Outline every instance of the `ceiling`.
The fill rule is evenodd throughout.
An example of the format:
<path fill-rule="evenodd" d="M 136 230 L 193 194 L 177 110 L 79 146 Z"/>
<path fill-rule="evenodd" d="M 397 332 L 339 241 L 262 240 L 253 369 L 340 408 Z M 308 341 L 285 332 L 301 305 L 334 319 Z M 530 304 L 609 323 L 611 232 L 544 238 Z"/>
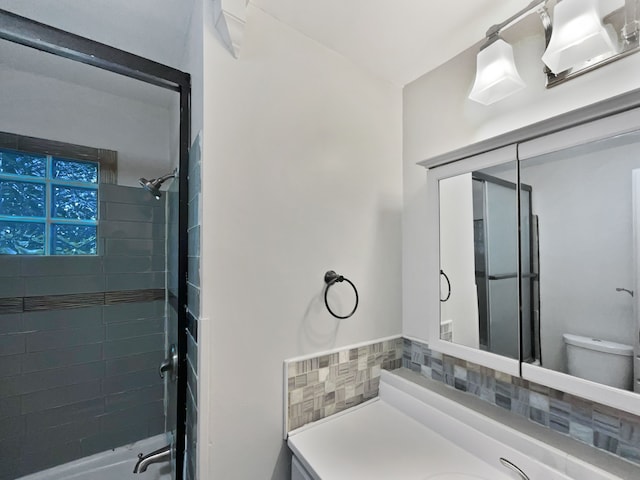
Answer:
<path fill-rule="evenodd" d="M 179 69 L 194 0 L 0 0 L 0 8 L 136 54 Z M 175 100 L 175 92 L 76 62 L 5 41 L 0 41 L 0 63 L 10 68 L 77 84 L 83 87 L 166 108 Z"/>
<path fill-rule="evenodd" d="M 194 0 L 0 0 L 0 8 L 56 27 L 154 60 L 175 67 L 179 67 Z"/>
<path fill-rule="evenodd" d="M 529 0 L 307 0 L 251 0 L 252 4 L 282 21 L 309 37 L 342 54 L 357 64 L 399 86 L 403 86 L 445 62 L 482 39 L 490 26 L 499 23 L 529 4 Z"/>
<path fill-rule="evenodd" d="M 500 22 L 521 8 L 529 4 L 527 0 L 250 0 L 253 6 L 266 12 L 307 36 L 348 58 L 356 64 L 401 87 L 443 63 L 483 38 L 485 32 L 492 24 Z M 179 67 L 194 0 L 0 0 L 0 8 L 112 45 L 172 66 Z"/>
<path fill-rule="evenodd" d="M 76 85 L 81 88 L 91 89 L 95 91 L 94 95 L 109 94 L 160 107 L 169 108 L 178 98 L 176 92 L 159 87 L 85 64 L 0 39 L 0 67 L 26 72 L 34 75 L 38 78 L 51 78 Z"/>

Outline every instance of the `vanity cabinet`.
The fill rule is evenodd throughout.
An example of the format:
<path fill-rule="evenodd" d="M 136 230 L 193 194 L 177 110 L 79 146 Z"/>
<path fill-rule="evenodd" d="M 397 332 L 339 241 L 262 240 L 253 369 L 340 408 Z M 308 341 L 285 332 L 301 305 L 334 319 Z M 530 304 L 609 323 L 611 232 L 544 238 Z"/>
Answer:
<path fill-rule="evenodd" d="M 305 468 L 295 455 L 292 458 L 292 465 L 291 480 L 313 480 L 311 475 Z"/>

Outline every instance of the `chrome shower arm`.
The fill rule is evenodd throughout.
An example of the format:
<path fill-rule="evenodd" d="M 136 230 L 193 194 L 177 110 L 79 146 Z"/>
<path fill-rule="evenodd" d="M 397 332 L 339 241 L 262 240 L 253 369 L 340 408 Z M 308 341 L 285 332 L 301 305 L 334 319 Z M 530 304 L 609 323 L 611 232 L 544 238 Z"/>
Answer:
<path fill-rule="evenodd" d="M 174 171 L 157 178 L 155 181 L 156 182 L 160 184 L 164 183 L 167 179 L 171 178 L 175 178 L 177 175 L 177 169 L 174 169 Z"/>

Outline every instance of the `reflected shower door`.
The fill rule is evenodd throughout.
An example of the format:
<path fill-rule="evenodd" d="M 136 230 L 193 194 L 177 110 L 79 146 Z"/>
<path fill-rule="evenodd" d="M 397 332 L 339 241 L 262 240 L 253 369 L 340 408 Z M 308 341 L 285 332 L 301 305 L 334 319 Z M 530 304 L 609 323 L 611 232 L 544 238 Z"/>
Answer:
<path fill-rule="evenodd" d="M 487 327 L 488 348 L 491 352 L 518 359 L 518 322 L 514 321 L 518 316 L 517 240 L 513 232 L 517 230 L 517 218 L 514 214 L 516 197 L 515 184 L 513 187 L 484 180 L 485 208 L 486 267 L 487 275 L 487 309 L 489 313 Z"/>
<path fill-rule="evenodd" d="M 533 259 L 531 237 L 531 187 L 522 184 L 520 189 L 521 212 L 520 227 L 523 233 L 520 242 L 522 279 L 521 284 L 521 313 L 518 297 L 519 280 L 518 275 L 518 238 L 512 234 L 518 230 L 518 220 L 516 214 L 517 193 L 515 183 L 486 175 L 474 174 L 474 232 L 476 275 L 478 294 L 480 333 L 481 347 L 488 351 L 515 359 L 519 358 L 519 344 L 524 361 L 531 361 L 534 356 L 532 317 Z M 521 343 L 519 341 L 519 324 L 522 330 Z M 521 322 L 516 321 L 521 315 Z"/>
<path fill-rule="evenodd" d="M 474 206 L 474 244 L 479 317 L 480 344 L 482 349 L 515 359 L 519 358 L 518 246 L 518 236 L 513 233 L 518 231 L 516 183 L 482 173 L 475 172 L 473 176 Z M 531 189 L 523 185 L 523 204 L 528 205 Z M 526 260 L 524 268 L 529 269 L 529 254 L 522 254 Z M 524 329 L 530 330 L 530 315 L 525 313 L 527 327 Z M 523 301 L 524 310 L 528 312 L 531 301 Z M 529 243 L 523 246 L 523 251 L 530 252 Z M 528 331 L 526 343 L 530 344 L 531 333 Z M 530 355 L 531 347 L 523 349 Z M 531 216 L 526 215 L 524 222 Z"/>

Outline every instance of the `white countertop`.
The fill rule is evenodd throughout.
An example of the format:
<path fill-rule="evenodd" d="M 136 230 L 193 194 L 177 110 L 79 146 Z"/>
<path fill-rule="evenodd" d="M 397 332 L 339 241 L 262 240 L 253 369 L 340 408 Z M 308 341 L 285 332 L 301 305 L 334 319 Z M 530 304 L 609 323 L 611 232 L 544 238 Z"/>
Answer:
<path fill-rule="evenodd" d="M 297 457 L 316 478 L 326 480 L 388 480 L 392 479 L 425 480 L 435 475 L 439 479 L 471 479 L 508 480 L 516 478 L 507 471 L 500 471 L 479 459 L 382 400 L 378 399 L 351 410 L 346 414 L 333 416 L 308 428 L 292 432 L 288 440 L 288 444 Z M 451 475 L 440 476 L 446 473 Z"/>

